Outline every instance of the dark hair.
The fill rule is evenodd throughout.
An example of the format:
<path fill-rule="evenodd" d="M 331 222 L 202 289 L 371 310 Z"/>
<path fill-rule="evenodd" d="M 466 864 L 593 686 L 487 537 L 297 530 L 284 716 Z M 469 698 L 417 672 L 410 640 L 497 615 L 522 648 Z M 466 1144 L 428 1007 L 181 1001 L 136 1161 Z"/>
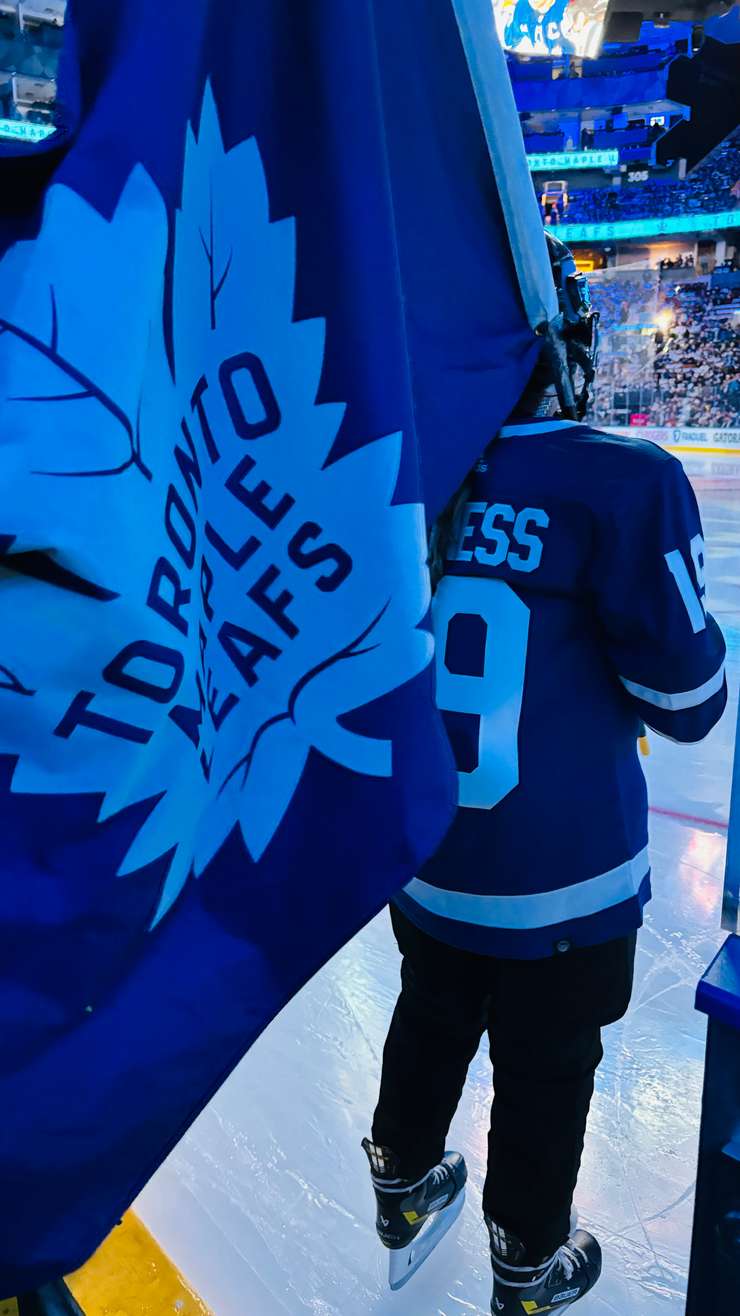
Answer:
<path fill-rule="evenodd" d="M 475 469 L 480 458 L 476 458 L 475 463 L 434 523 L 430 532 L 428 560 L 433 592 L 444 573 L 445 563 L 451 548 L 456 541 L 461 529 L 461 520 L 465 505 L 469 500 L 473 484 Z M 535 415 L 544 393 L 553 386 L 553 373 L 544 350 L 540 355 L 516 409 L 522 415 Z"/>
<path fill-rule="evenodd" d="M 444 571 L 445 565 L 450 549 L 456 540 L 461 528 L 461 520 L 465 505 L 469 499 L 472 488 L 475 466 L 468 473 L 464 480 L 435 521 L 430 533 L 428 561 L 431 577 L 432 591 L 435 591 Z"/>
<path fill-rule="evenodd" d="M 517 413 L 526 416 L 535 415 L 544 394 L 556 384 L 551 363 L 546 352 L 542 350 L 516 408 Z"/>

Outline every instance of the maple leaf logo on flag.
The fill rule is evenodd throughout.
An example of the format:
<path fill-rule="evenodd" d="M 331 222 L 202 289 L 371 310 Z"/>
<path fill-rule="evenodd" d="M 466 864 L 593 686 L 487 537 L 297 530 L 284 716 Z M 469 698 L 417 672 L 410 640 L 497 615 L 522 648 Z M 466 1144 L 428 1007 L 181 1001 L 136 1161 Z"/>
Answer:
<path fill-rule="evenodd" d="M 382 777 L 392 773 L 392 744 L 350 731 L 340 719 L 419 674 L 431 660 L 432 638 L 421 625 L 430 602 L 421 506 L 393 503 L 403 439 L 392 434 L 327 464 L 346 407 L 316 402 L 324 359 L 324 321 L 294 321 L 295 221 L 271 222 L 264 169 L 253 138 L 225 152 L 213 96 L 207 87 L 197 136 L 188 129 L 182 199 L 173 234 L 171 299 L 164 297 L 169 234 L 166 208 L 156 185 L 141 166 L 134 169 L 109 220 L 63 184 L 50 187 L 38 238 L 14 246 L 0 263 L 0 479 L 5 492 L 2 531 L 14 552 L 44 552 L 58 575 L 53 583 L 6 572 L 0 594 L 0 752 L 18 757 L 11 788 L 18 793 L 97 793 L 101 821 L 140 801 L 153 804 L 118 872 L 125 875 L 167 855 L 169 866 L 155 922 L 172 906 L 191 872 L 200 874 L 237 823 L 254 860 L 263 855 L 288 809 L 312 748 L 353 772 Z"/>

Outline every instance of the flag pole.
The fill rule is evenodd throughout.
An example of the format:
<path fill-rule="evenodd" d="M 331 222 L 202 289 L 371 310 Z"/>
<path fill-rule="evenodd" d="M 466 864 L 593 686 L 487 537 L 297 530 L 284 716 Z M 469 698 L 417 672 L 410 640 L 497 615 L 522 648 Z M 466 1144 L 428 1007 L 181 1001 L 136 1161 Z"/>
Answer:
<path fill-rule="evenodd" d="M 518 280 L 527 317 L 533 330 L 547 340 L 549 356 L 560 376 L 558 383 L 562 404 L 575 410 L 575 400 L 561 335 L 557 333 L 558 305 L 541 217 L 528 166 L 517 108 L 506 61 L 496 30 L 492 0 L 451 0 L 476 97 L 504 216 Z"/>
<path fill-rule="evenodd" d="M 531 327 L 538 332 L 558 315 L 557 298 L 553 284 L 542 222 L 527 162 L 520 123 L 505 57 L 497 36 L 492 0 L 451 0 L 475 92 L 500 198 L 525 308 Z"/>

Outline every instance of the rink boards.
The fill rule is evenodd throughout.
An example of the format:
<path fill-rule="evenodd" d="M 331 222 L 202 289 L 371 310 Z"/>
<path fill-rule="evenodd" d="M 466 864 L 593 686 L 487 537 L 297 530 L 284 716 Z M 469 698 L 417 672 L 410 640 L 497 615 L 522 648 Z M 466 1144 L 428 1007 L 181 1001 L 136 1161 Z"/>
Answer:
<path fill-rule="evenodd" d="M 607 432 L 634 438 L 641 438 L 658 444 L 672 451 L 696 453 L 740 454 L 740 427 L 731 428 L 695 427 L 654 427 L 641 425 L 626 427 L 604 427 Z"/>

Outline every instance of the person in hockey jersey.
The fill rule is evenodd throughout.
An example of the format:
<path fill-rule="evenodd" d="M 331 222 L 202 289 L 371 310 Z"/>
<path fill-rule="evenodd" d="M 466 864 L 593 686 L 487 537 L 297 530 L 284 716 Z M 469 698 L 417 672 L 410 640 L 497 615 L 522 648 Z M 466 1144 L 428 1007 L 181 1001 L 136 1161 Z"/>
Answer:
<path fill-rule="evenodd" d="M 445 843 L 391 906 L 393 926 L 402 955 L 402 988 L 385 1047 L 380 1096 L 367 1151 L 378 1205 L 378 1234 L 391 1253 L 391 1284 L 398 1288 L 429 1252 L 462 1204 L 466 1168 L 460 1154 L 444 1151 L 447 1131 L 483 1031 L 489 1030 L 495 1092 L 483 1203 L 494 1269 L 493 1313 L 564 1310 L 593 1287 L 601 1270 L 601 1253 L 594 1237 L 571 1226 L 571 1211 L 597 1066 L 602 1059 L 601 1028 L 624 1015 L 631 996 L 636 935 L 650 891 L 646 786 L 636 746 L 644 724 L 678 742 L 700 741 L 720 718 L 726 703 L 723 638 L 704 601 L 704 543 L 696 500 L 679 461 L 651 443 L 596 432 L 583 420 L 597 357 L 598 318 L 568 248 L 547 232 L 569 369 L 558 372 L 556 352 L 542 358 L 514 416 L 486 451 L 434 529 L 431 542 L 438 698 L 459 770 L 459 809 Z"/>

